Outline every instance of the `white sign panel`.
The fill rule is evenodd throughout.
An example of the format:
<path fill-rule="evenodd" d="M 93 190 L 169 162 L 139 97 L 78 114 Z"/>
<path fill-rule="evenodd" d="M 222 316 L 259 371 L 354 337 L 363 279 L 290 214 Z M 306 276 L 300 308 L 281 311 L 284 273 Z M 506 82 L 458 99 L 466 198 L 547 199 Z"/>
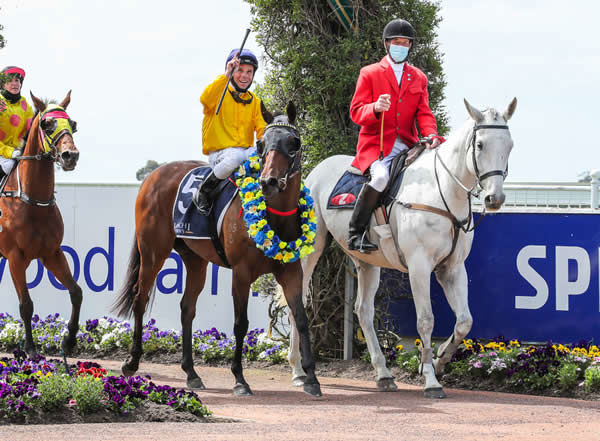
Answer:
<path fill-rule="evenodd" d="M 64 220 L 65 232 L 62 246 L 74 276 L 83 291 L 84 296 L 80 322 L 108 315 L 112 317 L 111 308 L 123 283 L 134 238 L 134 208 L 139 186 L 135 184 L 58 184 L 56 198 Z M 215 327 L 228 335 L 232 334 L 234 317 L 231 285 L 232 271 L 209 263 L 206 281 L 197 303 L 196 316 L 193 323 L 193 330 Z M 158 275 L 155 288 L 155 301 L 144 319 L 155 318 L 160 329 L 181 329 L 179 304 L 185 285 L 185 267 L 178 254 L 173 251 Z M 68 292 L 43 266 L 39 261 L 33 261 L 27 271 L 27 281 L 34 304 L 34 312 L 42 317 L 58 312 L 66 319 L 70 316 L 71 306 Z M 19 317 L 18 297 L 14 288 L 6 260 L 0 258 L 0 312 L 7 312 L 15 317 Z M 251 293 L 248 308 L 250 328 L 265 328 L 268 323 L 268 301 L 256 293 Z"/>

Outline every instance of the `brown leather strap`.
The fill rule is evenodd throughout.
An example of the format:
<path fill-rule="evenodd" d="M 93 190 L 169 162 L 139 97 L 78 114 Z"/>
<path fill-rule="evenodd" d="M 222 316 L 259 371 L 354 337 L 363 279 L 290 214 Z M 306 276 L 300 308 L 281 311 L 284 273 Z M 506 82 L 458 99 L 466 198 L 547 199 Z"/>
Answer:
<path fill-rule="evenodd" d="M 447 218 L 455 225 L 459 223 L 457 219 L 453 215 L 447 211 L 439 208 L 423 204 L 415 203 L 401 203 L 401 205 L 407 208 L 412 209 L 434 213 Z"/>
<path fill-rule="evenodd" d="M 436 266 L 435 270 L 442 266 L 452 255 L 456 247 L 458 237 L 460 233 L 461 223 L 458 219 L 449 212 L 436 207 L 430 206 L 425 204 L 411 203 L 405 203 L 399 202 L 399 204 L 407 208 L 412 209 L 429 212 L 445 217 L 451 221 L 453 225 L 453 233 L 451 250 L 449 254 Z"/>

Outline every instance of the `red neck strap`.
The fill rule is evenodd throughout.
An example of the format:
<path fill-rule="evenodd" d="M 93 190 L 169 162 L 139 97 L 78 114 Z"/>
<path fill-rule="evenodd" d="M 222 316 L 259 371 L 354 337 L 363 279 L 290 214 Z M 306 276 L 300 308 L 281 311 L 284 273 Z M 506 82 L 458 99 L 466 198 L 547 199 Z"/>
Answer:
<path fill-rule="evenodd" d="M 285 212 L 279 211 L 274 209 L 270 207 L 267 207 L 267 209 L 270 213 L 281 216 L 290 216 L 296 213 L 298 210 L 296 207 L 295 209 Z"/>

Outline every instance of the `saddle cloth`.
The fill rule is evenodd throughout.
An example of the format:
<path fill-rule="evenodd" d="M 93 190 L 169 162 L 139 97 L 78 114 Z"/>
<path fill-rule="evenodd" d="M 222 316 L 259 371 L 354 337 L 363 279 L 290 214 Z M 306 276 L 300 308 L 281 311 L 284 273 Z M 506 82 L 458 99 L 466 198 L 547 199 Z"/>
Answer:
<path fill-rule="evenodd" d="M 352 169 L 356 171 L 347 170 L 340 178 L 334 187 L 328 199 L 327 209 L 353 209 L 362 187 L 371 178 L 361 174 L 357 174 L 358 170 Z M 390 205 L 399 191 L 406 168 L 412 164 L 425 149 L 421 146 L 411 148 L 408 152 L 400 154 L 393 160 L 390 169 L 390 180 L 380 199 L 381 203 L 386 206 Z"/>
<path fill-rule="evenodd" d="M 173 208 L 173 220 L 176 237 L 183 238 L 206 239 L 211 239 L 211 230 L 210 219 L 214 214 L 214 219 L 217 221 L 216 228 L 217 237 L 221 231 L 223 218 L 238 190 L 234 183 L 228 179 L 217 197 L 213 202 L 213 207 L 211 212 L 211 216 L 204 216 L 199 213 L 192 201 L 193 197 L 199 186 L 210 172 L 210 167 L 199 167 L 190 170 L 180 182 Z"/>

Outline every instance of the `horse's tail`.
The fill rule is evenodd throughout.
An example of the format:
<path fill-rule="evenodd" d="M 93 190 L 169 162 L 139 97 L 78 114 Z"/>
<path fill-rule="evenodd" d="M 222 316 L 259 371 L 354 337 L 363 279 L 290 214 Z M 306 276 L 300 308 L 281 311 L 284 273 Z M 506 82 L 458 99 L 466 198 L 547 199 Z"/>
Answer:
<path fill-rule="evenodd" d="M 124 284 L 118 296 L 113 305 L 111 310 L 120 317 L 127 318 L 131 317 L 133 313 L 132 309 L 138 285 L 141 259 L 140 258 L 140 253 L 137 244 L 137 239 L 135 236 L 134 239 Z"/>

